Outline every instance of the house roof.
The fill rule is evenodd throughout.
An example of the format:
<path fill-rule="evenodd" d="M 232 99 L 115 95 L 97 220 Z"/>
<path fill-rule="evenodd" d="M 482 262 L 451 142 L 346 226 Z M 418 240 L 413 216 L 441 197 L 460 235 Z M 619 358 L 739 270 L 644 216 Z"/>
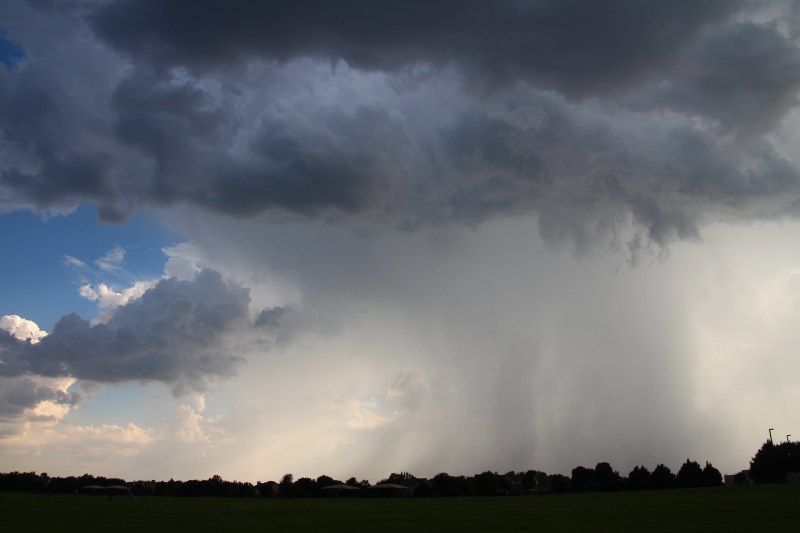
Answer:
<path fill-rule="evenodd" d="M 337 484 L 335 485 L 331 485 L 323 487 L 319 490 L 360 490 L 360 488 L 344 484 Z"/>

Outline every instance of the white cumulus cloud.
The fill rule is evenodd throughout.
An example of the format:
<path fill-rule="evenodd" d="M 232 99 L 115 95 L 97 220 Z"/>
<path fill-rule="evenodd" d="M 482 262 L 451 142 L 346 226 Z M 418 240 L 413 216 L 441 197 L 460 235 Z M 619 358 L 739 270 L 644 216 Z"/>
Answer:
<path fill-rule="evenodd" d="M 34 344 L 38 342 L 47 335 L 46 331 L 40 329 L 38 325 L 34 322 L 16 315 L 5 315 L 0 318 L 0 328 L 8 332 L 16 338 L 23 341 L 28 340 Z"/>

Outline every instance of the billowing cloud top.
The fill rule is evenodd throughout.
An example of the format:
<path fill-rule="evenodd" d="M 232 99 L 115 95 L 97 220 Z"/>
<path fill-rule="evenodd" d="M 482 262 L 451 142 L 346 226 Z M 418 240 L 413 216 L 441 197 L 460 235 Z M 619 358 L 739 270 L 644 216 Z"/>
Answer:
<path fill-rule="evenodd" d="M 102 218 L 116 221 L 141 205 L 189 204 L 241 218 L 260 213 L 402 227 L 458 222 L 474 224 L 500 215 L 537 215 L 545 239 L 567 239 L 580 245 L 599 236 L 633 246 L 696 237 L 706 220 L 796 217 L 800 191 L 796 161 L 776 137 L 800 87 L 800 51 L 793 40 L 795 15 L 788 6 L 778 17 L 764 18 L 760 3 L 615 1 L 387 2 L 171 2 L 118 0 L 87 8 L 80 5 L 52 9 L 10 4 L 4 8 L 13 38 L 25 48 L 26 58 L 18 70 L 0 75 L 0 124 L 5 148 L 0 177 L 4 207 L 58 208 L 89 200 L 99 205 Z"/>

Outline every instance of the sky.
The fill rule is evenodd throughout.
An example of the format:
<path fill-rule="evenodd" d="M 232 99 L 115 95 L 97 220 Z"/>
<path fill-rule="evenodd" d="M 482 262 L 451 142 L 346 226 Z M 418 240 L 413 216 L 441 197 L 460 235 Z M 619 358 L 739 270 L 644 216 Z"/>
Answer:
<path fill-rule="evenodd" d="M 10 0 L 0 4 L 0 371 L 0 470 L 149 479 L 222 477 L 255 483 L 286 474 L 378 480 L 400 470 L 422 476 L 533 469 L 568 475 L 573 467 L 607 461 L 625 476 L 635 465 L 679 467 L 688 457 L 732 474 L 744 468 L 767 436 L 800 438 L 797 414 L 800 331 L 800 109 L 800 4 L 789 1 L 396 1 L 317 1 Z"/>

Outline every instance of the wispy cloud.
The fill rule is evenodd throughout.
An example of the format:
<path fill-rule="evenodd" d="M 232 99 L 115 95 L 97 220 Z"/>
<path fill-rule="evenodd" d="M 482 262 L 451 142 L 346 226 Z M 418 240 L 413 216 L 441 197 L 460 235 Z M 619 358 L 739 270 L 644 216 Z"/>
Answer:
<path fill-rule="evenodd" d="M 91 272 L 90 267 L 84 262 L 74 257 L 66 254 L 63 258 L 64 264 L 82 273 Z"/>
<path fill-rule="evenodd" d="M 116 273 L 124 272 L 121 265 L 127 252 L 120 246 L 116 246 L 111 249 L 102 257 L 95 260 L 95 263 L 100 270 L 105 272 Z"/>

